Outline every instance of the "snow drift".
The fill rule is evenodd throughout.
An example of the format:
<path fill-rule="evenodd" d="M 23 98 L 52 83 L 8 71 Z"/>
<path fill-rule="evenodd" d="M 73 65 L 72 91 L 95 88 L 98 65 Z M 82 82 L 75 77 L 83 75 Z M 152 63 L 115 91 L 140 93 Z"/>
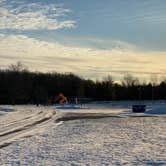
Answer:
<path fill-rule="evenodd" d="M 160 115 L 165 114 L 166 116 L 166 106 L 152 106 L 152 108 L 144 113 L 149 114 L 160 114 L 158 115 L 162 114 Z"/>

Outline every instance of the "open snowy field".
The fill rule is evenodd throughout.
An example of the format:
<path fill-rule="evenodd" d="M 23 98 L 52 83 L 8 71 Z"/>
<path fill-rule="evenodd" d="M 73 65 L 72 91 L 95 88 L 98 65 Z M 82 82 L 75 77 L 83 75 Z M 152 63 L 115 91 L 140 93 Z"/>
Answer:
<path fill-rule="evenodd" d="M 91 166 L 127 165 L 166 165 L 166 104 L 163 102 L 152 103 L 146 102 L 147 106 L 147 111 L 144 113 L 131 113 L 131 107 L 133 102 L 99 102 L 86 105 L 84 109 L 57 109 L 54 107 L 38 107 L 30 105 L 24 106 L 0 106 L 0 165 L 10 165 L 14 166 L 25 165 L 42 165 L 44 166 L 49 165 L 62 166 L 67 165 L 78 166 L 83 165 Z"/>

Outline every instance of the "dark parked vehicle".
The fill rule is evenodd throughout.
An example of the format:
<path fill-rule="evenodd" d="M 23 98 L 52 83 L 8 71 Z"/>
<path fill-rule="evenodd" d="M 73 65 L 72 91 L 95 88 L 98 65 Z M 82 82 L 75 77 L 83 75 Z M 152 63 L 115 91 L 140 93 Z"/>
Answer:
<path fill-rule="evenodd" d="M 132 107 L 132 111 L 135 113 L 142 113 L 146 111 L 146 105 L 133 105 Z"/>

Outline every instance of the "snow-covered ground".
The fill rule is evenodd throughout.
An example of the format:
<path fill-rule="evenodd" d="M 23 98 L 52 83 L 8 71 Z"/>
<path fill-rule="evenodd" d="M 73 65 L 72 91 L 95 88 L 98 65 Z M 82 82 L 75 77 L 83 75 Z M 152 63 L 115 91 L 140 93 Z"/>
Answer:
<path fill-rule="evenodd" d="M 22 106 L 0 106 L 0 165 L 44 165 L 53 165 L 58 166 L 71 165 L 75 166 L 80 165 L 94 166 L 109 165 L 166 165 L 166 103 L 162 102 L 152 103 L 148 102 L 144 102 L 147 106 L 147 111 L 144 113 L 132 113 L 131 106 L 136 103 L 128 101 L 129 102 L 96 102 L 82 107 L 85 109 L 57 109 L 54 107 L 38 107 L 30 105 Z"/>

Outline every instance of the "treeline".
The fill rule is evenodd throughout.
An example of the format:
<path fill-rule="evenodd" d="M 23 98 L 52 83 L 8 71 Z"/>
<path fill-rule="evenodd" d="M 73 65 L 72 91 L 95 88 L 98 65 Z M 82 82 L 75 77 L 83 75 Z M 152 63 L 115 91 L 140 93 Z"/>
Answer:
<path fill-rule="evenodd" d="M 55 96 L 62 93 L 69 98 L 77 97 L 83 99 L 88 98 L 86 99 L 99 100 L 139 100 L 137 99 L 146 100 L 152 100 L 150 99 L 156 100 L 160 99 L 165 100 L 166 98 L 166 79 L 157 84 L 153 83 L 139 83 L 139 80 L 128 74 L 123 79 L 121 83 L 117 83 L 113 81 L 112 77 L 110 76 L 105 77 L 102 81 L 97 81 L 87 80 L 79 77 L 71 73 L 66 74 L 52 73 L 44 73 L 30 72 L 20 64 L 15 65 L 11 65 L 8 70 L 0 70 L 0 104 L 43 104 L 54 103 Z"/>

